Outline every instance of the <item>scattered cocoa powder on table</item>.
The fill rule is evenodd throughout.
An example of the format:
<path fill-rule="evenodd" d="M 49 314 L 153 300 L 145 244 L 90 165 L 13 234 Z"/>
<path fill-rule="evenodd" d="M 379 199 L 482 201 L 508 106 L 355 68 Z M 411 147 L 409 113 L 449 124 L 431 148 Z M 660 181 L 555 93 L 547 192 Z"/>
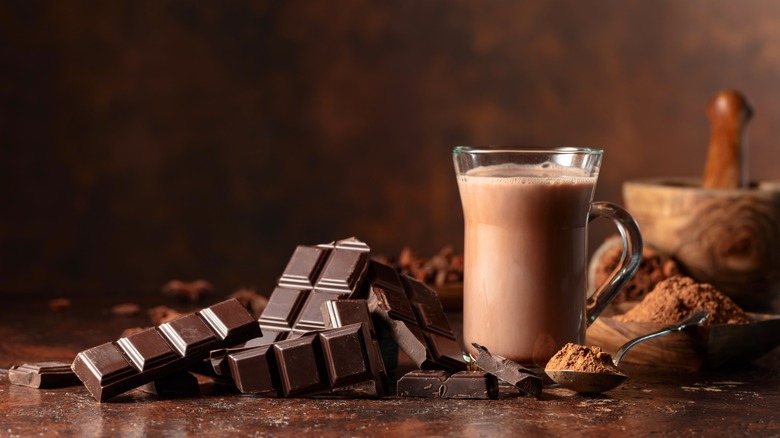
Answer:
<path fill-rule="evenodd" d="M 732 324 L 747 323 L 751 321 L 748 315 L 728 297 L 715 289 L 712 285 L 705 283 L 698 283 L 690 277 L 675 276 L 658 283 L 652 291 L 636 306 L 622 315 L 615 317 L 618 321 L 629 322 L 653 322 L 663 324 L 672 324 L 686 317 L 695 311 L 702 309 L 710 313 L 710 317 L 703 323 L 706 325 L 727 323 Z"/>
<path fill-rule="evenodd" d="M 614 364 L 612 358 L 608 353 L 604 352 L 598 347 L 590 347 L 571 343 L 567 343 L 564 347 L 555 354 L 548 362 L 545 369 L 550 371 L 559 370 L 564 370 L 582 372 L 617 374 L 621 374 L 621 372 Z"/>

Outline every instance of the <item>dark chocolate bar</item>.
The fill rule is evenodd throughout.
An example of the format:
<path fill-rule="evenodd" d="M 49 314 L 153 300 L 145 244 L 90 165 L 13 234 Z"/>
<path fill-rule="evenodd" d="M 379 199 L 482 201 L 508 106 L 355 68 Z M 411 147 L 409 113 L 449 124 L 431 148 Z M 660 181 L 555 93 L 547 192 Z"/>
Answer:
<path fill-rule="evenodd" d="M 297 246 L 269 299 L 268 303 L 259 319 L 263 334 L 262 343 L 269 344 L 280 340 L 298 338 L 307 332 L 325 329 L 320 308 L 324 302 L 338 299 L 359 298 L 363 291 L 361 287 L 365 278 L 369 249 L 366 244 L 354 238 L 350 238 L 331 243 L 314 246 Z"/>
<path fill-rule="evenodd" d="M 323 394 L 339 395 L 338 390 L 352 388 L 369 382 L 375 390 L 370 396 L 383 396 L 383 388 L 376 362 L 371 358 L 379 355 L 367 326 L 363 322 L 304 335 L 294 339 L 279 341 L 271 345 L 266 345 L 229 353 L 227 359 L 232 377 L 241 392 L 286 397 L 296 397 Z"/>
<path fill-rule="evenodd" d="M 406 374 L 399 379 L 397 383 L 397 395 L 401 397 L 413 397 L 436 398 L 441 397 L 441 390 L 444 383 L 451 374 L 443 370 L 414 370 Z"/>
<path fill-rule="evenodd" d="M 467 369 L 462 351 L 450 326 L 436 292 L 420 282 L 405 275 L 399 276 L 393 268 L 372 260 L 369 264 L 368 275 L 370 287 L 369 298 L 369 309 L 389 329 L 398 345 L 420 369 L 443 369 L 455 372 Z"/>
<path fill-rule="evenodd" d="M 79 353 L 71 366 L 73 370 L 95 399 L 102 402 L 122 393 L 189 367 L 208 357 L 210 350 L 232 346 L 261 335 L 259 325 L 249 312 L 235 299 L 230 299 L 177 319 L 123 338 L 88 349 Z"/>
<path fill-rule="evenodd" d="M 498 378 L 507 383 L 516 387 L 526 393 L 538 398 L 541 394 L 543 385 L 542 379 L 529 370 L 509 359 L 497 355 L 493 355 L 484 347 L 476 343 L 472 343 L 479 353 L 474 364 L 479 368 L 494 375 Z"/>
<path fill-rule="evenodd" d="M 18 366 L 12 366 L 8 372 L 8 377 L 11 384 L 43 389 L 64 387 L 81 385 L 81 382 L 76 375 L 71 369 L 67 362 L 44 362 L 25 364 Z"/>
<path fill-rule="evenodd" d="M 450 376 L 443 384 L 441 390 L 441 397 L 451 399 L 496 399 L 499 392 L 497 378 L 493 375 L 484 371 L 461 371 Z"/>

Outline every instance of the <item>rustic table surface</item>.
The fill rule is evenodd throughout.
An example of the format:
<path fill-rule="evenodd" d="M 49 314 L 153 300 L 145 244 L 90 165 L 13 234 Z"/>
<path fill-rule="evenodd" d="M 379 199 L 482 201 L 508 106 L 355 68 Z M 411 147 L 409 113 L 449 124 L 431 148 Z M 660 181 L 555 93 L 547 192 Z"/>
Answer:
<path fill-rule="evenodd" d="M 10 365 L 49 360 L 71 361 L 78 351 L 118 338 L 124 328 L 151 325 L 145 311 L 155 304 L 172 304 L 157 296 L 125 298 L 109 297 L 73 298 L 71 308 L 60 311 L 49 310 L 48 300 L 40 297 L 7 296 L 0 313 L 0 436 L 65 434 L 93 436 L 224 435 L 406 436 L 589 435 L 623 436 L 627 435 L 780 436 L 780 348 L 773 351 L 749 366 L 734 369 L 687 373 L 651 369 L 627 368 L 633 379 L 602 396 L 581 396 L 561 388 L 546 387 L 540 400 L 518 394 L 504 387 L 498 400 L 441 400 L 388 397 L 381 399 L 276 399 L 236 394 L 226 387 L 202 378 L 200 396 L 163 399 L 135 390 L 101 404 L 95 401 L 84 387 L 39 390 L 9 384 L 7 373 Z M 141 304 L 142 312 L 135 316 L 114 316 L 110 310 L 113 305 L 128 301 Z M 459 327 L 459 314 L 451 315 L 454 327 Z M 395 373 L 397 377 L 409 363 L 402 359 L 402 369 Z"/>

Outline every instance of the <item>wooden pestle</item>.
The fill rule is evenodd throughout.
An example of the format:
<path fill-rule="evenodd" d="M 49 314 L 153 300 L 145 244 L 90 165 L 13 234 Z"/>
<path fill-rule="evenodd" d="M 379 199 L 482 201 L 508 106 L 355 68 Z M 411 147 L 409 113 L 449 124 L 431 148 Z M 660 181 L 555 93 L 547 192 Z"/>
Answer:
<path fill-rule="evenodd" d="M 734 189 L 747 187 L 749 182 L 746 169 L 746 143 L 744 139 L 745 126 L 752 115 L 752 110 L 744 96 L 737 92 L 729 90 L 718 92 L 708 105 L 707 113 L 711 126 L 711 131 L 709 147 L 702 183 L 702 188 L 721 189 Z"/>

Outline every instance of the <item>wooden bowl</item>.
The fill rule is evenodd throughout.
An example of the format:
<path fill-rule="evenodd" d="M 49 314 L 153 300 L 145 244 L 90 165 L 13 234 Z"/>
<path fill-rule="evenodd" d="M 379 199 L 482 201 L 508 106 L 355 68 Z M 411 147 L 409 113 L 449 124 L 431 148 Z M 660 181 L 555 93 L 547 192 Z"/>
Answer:
<path fill-rule="evenodd" d="M 780 315 L 747 313 L 754 321 L 746 324 L 720 324 L 696 327 L 680 332 L 656 338 L 637 345 L 626 354 L 621 362 L 655 367 L 696 371 L 706 368 L 720 368 L 748 363 L 771 351 L 780 344 Z M 640 322 L 622 322 L 610 317 L 601 316 L 588 328 L 586 344 L 600 347 L 612 355 L 624 344 L 630 340 L 662 328 L 668 324 Z"/>
<path fill-rule="evenodd" d="M 697 178 L 630 180 L 623 185 L 623 195 L 626 207 L 639 224 L 645 242 L 674 258 L 686 273 L 700 282 L 710 283 L 743 307 L 752 310 L 767 310 L 780 292 L 780 182 L 762 183 L 746 189 L 704 189 Z"/>

